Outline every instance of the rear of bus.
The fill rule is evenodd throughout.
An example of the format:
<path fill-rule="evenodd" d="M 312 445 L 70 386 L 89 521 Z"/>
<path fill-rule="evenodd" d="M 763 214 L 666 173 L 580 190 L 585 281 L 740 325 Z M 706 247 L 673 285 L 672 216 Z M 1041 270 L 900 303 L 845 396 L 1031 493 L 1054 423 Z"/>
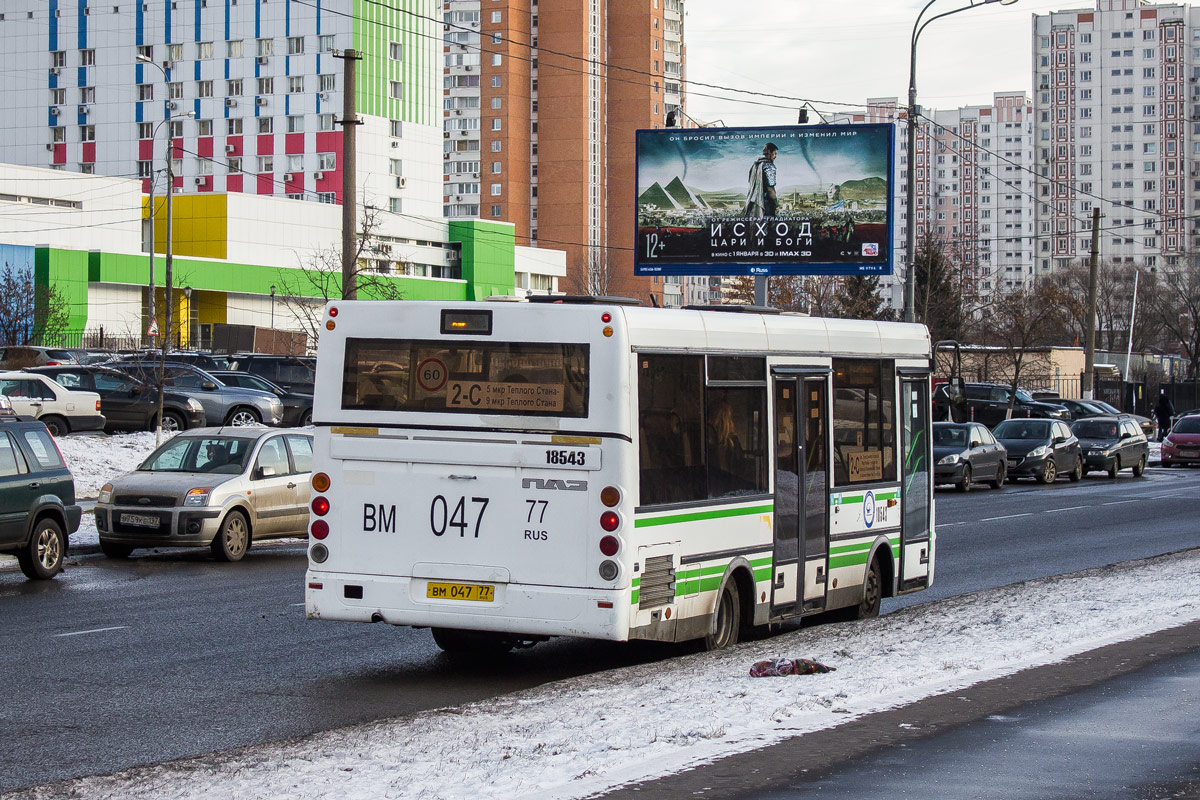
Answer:
<path fill-rule="evenodd" d="M 345 302 L 327 305 L 316 373 L 314 467 L 306 604 L 308 618 L 496 632 L 528 637 L 571 635 L 621 640 L 628 636 L 631 567 L 624 535 L 632 529 L 636 482 L 631 437 L 630 351 L 619 307 L 517 303 Z"/>

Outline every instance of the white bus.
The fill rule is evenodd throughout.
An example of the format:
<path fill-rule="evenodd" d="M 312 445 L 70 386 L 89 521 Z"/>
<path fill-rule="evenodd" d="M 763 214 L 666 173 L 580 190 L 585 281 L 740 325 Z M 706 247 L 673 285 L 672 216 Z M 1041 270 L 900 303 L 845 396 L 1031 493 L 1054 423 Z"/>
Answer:
<path fill-rule="evenodd" d="M 313 493 L 306 601 L 308 618 L 430 627 L 438 645 L 448 651 L 493 651 L 564 635 L 616 640 L 704 641 L 710 649 L 730 646 L 746 628 L 829 611 L 856 617 L 877 615 L 881 599 L 927 588 L 934 576 L 929 387 L 930 340 L 921 325 L 810 318 L 796 315 L 645 308 L 610 300 L 549 298 L 559 302 L 332 302 L 326 308 L 317 364 Z"/>

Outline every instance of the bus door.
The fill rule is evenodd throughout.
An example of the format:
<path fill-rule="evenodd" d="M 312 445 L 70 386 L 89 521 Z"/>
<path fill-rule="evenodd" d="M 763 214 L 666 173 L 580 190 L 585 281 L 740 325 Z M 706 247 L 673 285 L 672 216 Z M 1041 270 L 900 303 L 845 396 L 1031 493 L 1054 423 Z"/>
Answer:
<path fill-rule="evenodd" d="M 931 540 L 931 442 L 929 392 L 929 379 L 927 375 L 901 377 L 902 440 L 902 538 L 900 574 L 900 591 L 924 587 L 928 583 Z"/>
<path fill-rule="evenodd" d="M 828 506 L 828 376 L 775 375 L 775 437 L 774 566 L 772 616 L 786 616 L 824 607 L 828 556 L 827 510 Z"/>

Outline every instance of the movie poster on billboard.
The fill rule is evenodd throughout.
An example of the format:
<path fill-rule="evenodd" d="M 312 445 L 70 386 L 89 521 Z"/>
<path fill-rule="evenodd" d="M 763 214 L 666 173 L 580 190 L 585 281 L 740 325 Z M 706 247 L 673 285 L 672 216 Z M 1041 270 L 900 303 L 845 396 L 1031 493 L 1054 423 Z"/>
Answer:
<path fill-rule="evenodd" d="M 761 275 L 808 274 L 879 275 L 892 274 L 893 176 L 893 128 L 891 124 L 642 130 L 637 132 L 637 230 L 635 275 Z"/>

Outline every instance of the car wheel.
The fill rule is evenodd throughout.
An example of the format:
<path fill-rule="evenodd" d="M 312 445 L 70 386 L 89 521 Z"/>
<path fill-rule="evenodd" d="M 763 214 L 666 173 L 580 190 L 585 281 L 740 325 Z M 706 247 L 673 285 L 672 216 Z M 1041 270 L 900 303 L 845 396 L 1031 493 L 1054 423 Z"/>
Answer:
<path fill-rule="evenodd" d="M 969 464 L 964 467 L 963 475 L 960 482 L 956 485 L 956 489 L 960 492 L 969 492 L 972 487 L 971 483 L 972 479 L 971 468 Z"/>
<path fill-rule="evenodd" d="M 1139 477 L 1143 475 L 1146 467 L 1147 459 L 1144 454 L 1134 466 L 1132 471 L 1135 477 Z"/>
<path fill-rule="evenodd" d="M 187 425 L 185 419 L 177 413 L 172 411 L 165 411 L 163 415 L 163 422 L 162 427 L 164 432 L 177 433 L 186 429 Z"/>
<path fill-rule="evenodd" d="M 228 417 L 225 424 L 232 426 L 244 426 L 257 425 L 261 424 L 261 418 L 256 410 L 248 408 L 236 408 Z"/>
<path fill-rule="evenodd" d="M 1110 479 L 1117 479 L 1120 468 L 1119 459 L 1120 458 L 1114 457 L 1107 468 L 1107 474 Z"/>
<path fill-rule="evenodd" d="M 128 559 L 135 547 L 108 541 L 102 538 L 99 542 L 100 548 L 102 552 L 106 557 L 114 559 Z"/>
<path fill-rule="evenodd" d="M 1054 483 L 1057 477 L 1057 470 L 1056 465 L 1052 457 L 1047 459 L 1043 468 L 1037 479 L 1041 484 L 1050 484 Z"/>
<path fill-rule="evenodd" d="M 69 427 L 65 419 L 52 415 L 48 415 L 40 418 L 40 421 L 45 424 L 50 434 L 56 438 L 64 436 L 69 432 Z"/>
<path fill-rule="evenodd" d="M 493 656 L 503 655 L 511 650 L 513 645 L 492 632 L 441 628 L 433 627 L 431 631 L 435 644 L 443 651 L 450 655 Z"/>
<path fill-rule="evenodd" d="M 1084 471 L 1083 470 L 1082 459 L 1081 457 L 1077 459 L 1075 467 L 1069 475 L 1069 480 L 1072 482 L 1078 482 L 1082 479 Z"/>
<path fill-rule="evenodd" d="M 713 624 L 709 634 L 704 637 L 705 650 L 721 650 L 732 646 L 737 643 L 741 626 L 740 617 L 741 609 L 738 588 L 731 578 L 722 590 L 715 609 Z"/>
<path fill-rule="evenodd" d="M 996 478 L 991 483 L 992 487 L 996 489 L 1000 489 L 1003 487 L 1006 480 L 1006 465 L 1002 463 L 997 468 Z"/>
<path fill-rule="evenodd" d="M 236 562 L 242 559 L 250 546 L 250 527 L 246 517 L 242 512 L 234 510 L 227 514 L 211 544 L 211 548 L 214 555 L 218 560 L 229 562 Z"/>
<path fill-rule="evenodd" d="M 312 426 L 313 416 L 312 409 L 307 409 L 302 415 L 299 424 L 300 427 Z"/>
<path fill-rule="evenodd" d="M 63 562 L 66 552 L 67 540 L 60 525 L 50 517 L 37 520 L 32 534 L 25 546 L 17 554 L 18 562 L 22 572 L 28 579 L 43 580 L 52 578 L 62 570 Z"/>

